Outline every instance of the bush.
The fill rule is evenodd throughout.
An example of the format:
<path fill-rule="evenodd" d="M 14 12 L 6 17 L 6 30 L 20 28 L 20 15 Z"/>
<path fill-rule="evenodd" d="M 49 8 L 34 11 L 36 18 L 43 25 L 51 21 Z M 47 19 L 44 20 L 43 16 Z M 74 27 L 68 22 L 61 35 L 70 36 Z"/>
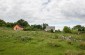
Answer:
<path fill-rule="evenodd" d="M 27 21 L 23 20 L 25 19 L 21 19 L 19 20 L 15 23 L 24 27 L 26 27 L 30 26 Z"/>
<path fill-rule="evenodd" d="M 23 31 L 28 31 L 33 29 L 31 27 L 27 27 L 23 29 L 25 30 Z"/>
<path fill-rule="evenodd" d="M 6 22 L 5 21 L 0 19 L 0 27 L 5 27 L 6 26 Z"/>
<path fill-rule="evenodd" d="M 71 29 L 69 27 L 65 26 L 63 30 L 63 32 L 67 33 L 71 33 Z"/>
<path fill-rule="evenodd" d="M 60 33 L 62 32 L 59 30 L 55 30 L 55 32 Z"/>
<path fill-rule="evenodd" d="M 24 27 L 24 31 L 41 31 L 41 29 L 34 28 L 30 27 L 26 27 L 25 29 Z"/>
<path fill-rule="evenodd" d="M 51 32 L 54 33 L 53 29 L 51 29 Z"/>
<path fill-rule="evenodd" d="M 78 31 L 76 30 L 71 30 L 71 33 L 76 34 L 78 34 Z"/>

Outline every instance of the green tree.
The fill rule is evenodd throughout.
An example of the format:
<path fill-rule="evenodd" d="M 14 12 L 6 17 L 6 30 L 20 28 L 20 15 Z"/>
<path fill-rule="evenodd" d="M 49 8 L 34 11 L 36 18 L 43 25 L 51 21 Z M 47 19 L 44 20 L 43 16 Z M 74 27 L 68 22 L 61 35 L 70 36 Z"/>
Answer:
<path fill-rule="evenodd" d="M 7 22 L 6 25 L 6 27 L 8 27 L 12 28 L 14 25 L 14 23 Z"/>
<path fill-rule="evenodd" d="M 48 24 L 44 23 L 43 24 L 43 30 L 47 27 L 45 26 L 50 26 Z"/>
<path fill-rule="evenodd" d="M 26 21 L 22 19 L 19 20 L 15 23 L 18 24 L 24 27 L 30 26 L 27 21 Z"/>
<path fill-rule="evenodd" d="M 5 21 L 0 19 L 0 24 L 1 28 L 2 26 L 6 26 L 6 22 Z"/>
<path fill-rule="evenodd" d="M 38 29 L 42 30 L 42 26 L 40 25 L 38 25 L 34 24 L 36 25 L 31 25 L 32 29 Z"/>
<path fill-rule="evenodd" d="M 61 30 L 59 29 L 57 30 L 54 31 L 56 32 L 61 32 Z"/>
<path fill-rule="evenodd" d="M 78 29 L 76 30 L 81 29 L 82 26 L 81 25 L 77 25 L 72 28 L 74 29 Z"/>
<path fill-rule="evenodd" d="M 64 26 L 63 31 L 63 32 L 67 33 L 71 33 L 71 31 L 70 27 Z"/>
<path fill-rule="evenodd" d="M 80 25 L 77 25 L 73 27 L 73 30 L 76 30 L 80 32 L 84 32 L 85 31 L 85 27 Z"/>
<path fill-rule="evenodd" d="M 49 30 L 52 32 L 50 33 L 54 33 L 53 29 Z"/>

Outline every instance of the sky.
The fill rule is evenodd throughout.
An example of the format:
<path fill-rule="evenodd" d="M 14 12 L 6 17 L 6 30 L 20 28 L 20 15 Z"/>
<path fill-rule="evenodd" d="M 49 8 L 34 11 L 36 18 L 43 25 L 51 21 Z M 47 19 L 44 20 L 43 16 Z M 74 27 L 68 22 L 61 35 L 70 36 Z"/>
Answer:
<path fill-rule="evenodd" d="M 24 19 L 24 20 L 28 21 L 29 24 L 38 24 L 47 23 L 51 26 L 55 26 L 57 28 L 55 29 L 60 29 L 62 30 L 64 26 L 67 26 L 72 27 L 79 24 L 80 25 L 81 25 L 85 26 L 85 21 L 84 23 L 85 19 L 85 0 L 0 0 L 0 19 L 2 19 L 6 21 L 7 22 L 15 22 L 20 19 Z"/>

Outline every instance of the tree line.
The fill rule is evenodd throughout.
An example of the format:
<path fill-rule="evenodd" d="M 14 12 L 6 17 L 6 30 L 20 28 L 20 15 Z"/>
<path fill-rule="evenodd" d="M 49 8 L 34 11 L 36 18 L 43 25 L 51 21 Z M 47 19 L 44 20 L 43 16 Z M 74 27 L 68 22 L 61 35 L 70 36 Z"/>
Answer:
<path fill-rule="evenodd" d="M 63 32 L 68 33 L 76 33 L 74 34 L 79 33 L 77 34 L 81 33 L 85 33 L 85 27 L 81 25 L 77 25 L 72 28 L 68 27 L 69 26 L 64 26 L 63 31 Z"/>
<path fill-rule="evenodd" d="M 32 30 L 36 31 L 37 30 L 43 30 L 47 27 L 45 26 L 48 26 L 48 24 L 44 23 L 40 25 L 41 24 L 35 25 L 37 24 L 31 25 L 26 21 L 22 19 L 19 20 L 13 23 L 9 22 L 5 22 L 5 21 L 0 19 L 0 27 L 5 27 L 12 28 L 16 25 L 18 24 L 19 25 L 23 27 L 25 31 Z"/>
<path fill-rule="evenodd" d="M 31 30 L 29 31 L 33 30 L 31 31 L 43 30 L 47 27 L 45 26 L 50 26 L 48 24 L 44 23 L 42 25 L 38 24 L 40 25 L 33 24 L 35 25 L 31 25 L 26 21 L 22 19 L 19 20 L 13 23 L 9 22 L 5 22 L 5 21 L 0 19 L 0 27 L 5 27 L 12 28 L 17 24 L 23 26 L 25 31 Z M 60 32 L 71 33 L 84 33 L 85 31 L 85 27 L 81 25 L 77 25 L 72 28 L 68 27 L 69 26 L 64 26 L 63 30 L 64 31 L 56 30 L 56 32 Z M 51 31 L 52 33 L 52 30 Z"/>

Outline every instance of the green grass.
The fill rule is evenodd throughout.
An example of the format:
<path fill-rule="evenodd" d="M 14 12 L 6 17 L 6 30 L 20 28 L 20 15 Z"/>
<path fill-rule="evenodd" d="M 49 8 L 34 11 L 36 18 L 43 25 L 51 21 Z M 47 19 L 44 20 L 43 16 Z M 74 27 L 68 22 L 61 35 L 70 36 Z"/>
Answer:
<path fill-rule="evenodd" d="M 84 40 L 82 42 L 85 42 L 85 33 L 83 34 L 78 35 L 76 34 L 70 34 L 66 33 L 68 34 L 64 33 L 53 33 L 41 31 L 15 31 L 7 29 L 3 30 L 5 29 L 0 29 L 0 55 L 80 55 L 78 54 L 83 55 L 85 55 L 85 50 L 80 48 L 79 45 L 81 42 L 80 42 L 70 41 L 73 43 L 71 44 L 68 43 L 69 41 L 59 39 L 59 37 L 64 36 L 62 35 L 67 36 L 71 36 L 76 39 L 80 39 Z"/>

